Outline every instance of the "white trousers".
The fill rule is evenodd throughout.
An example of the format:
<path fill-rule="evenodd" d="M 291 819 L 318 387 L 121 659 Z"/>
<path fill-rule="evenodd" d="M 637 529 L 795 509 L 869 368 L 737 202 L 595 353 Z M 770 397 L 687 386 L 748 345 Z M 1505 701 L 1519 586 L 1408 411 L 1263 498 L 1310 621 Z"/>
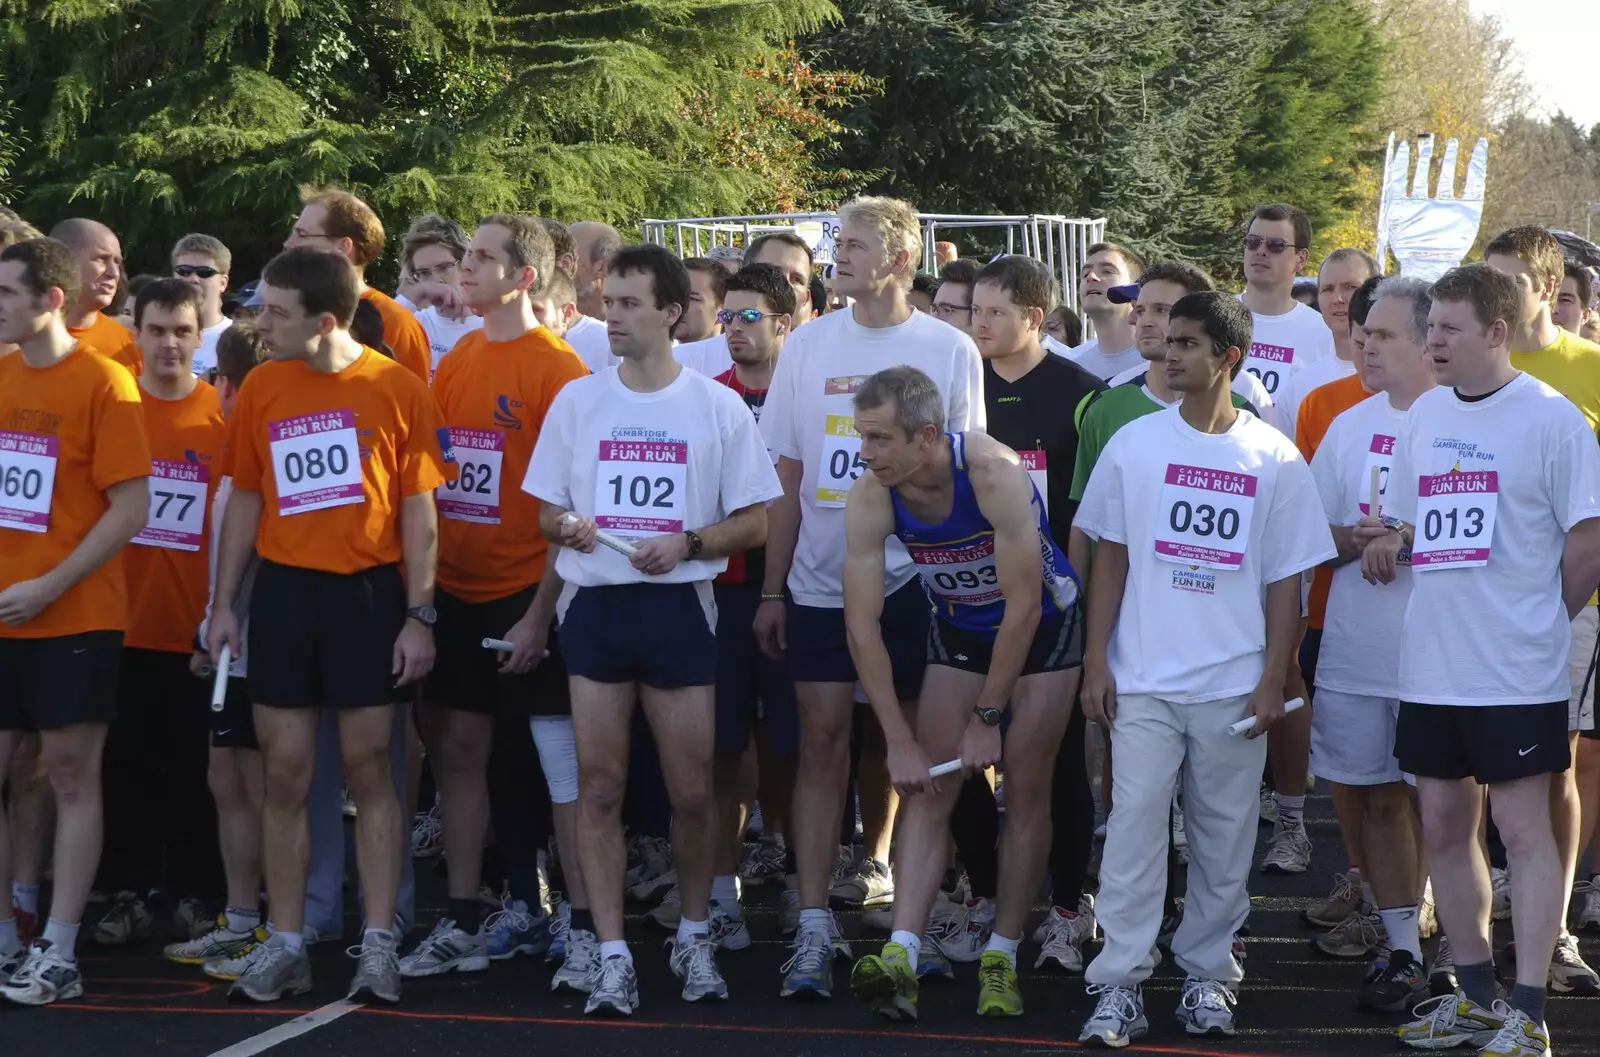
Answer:
<path fill-rule="evenodd" d="M 1170 804 L 1180 775 L 1189 851 L 1188 881 L 1182 921 L 1171 946 L 1174 959 L 1189 976 L 1232 985 L 1243 979 L 1243 968 L 1232 955 L 1232 937 L 1248 916 L 1249 899 L 1246 887 L 1252 864 L 1258 821 L 1258 793 L 1266 755 L 1266 739 L 1230 735 L 1227 727 L 1245 717 L 1245 697 L 1201 704 L 1178 704 L 1148 695 L 1119 696 L 1112 728 L 1113 809 L 1107 824 L 1095 911 L 1106 938 L 1102 950 L 1085 969 L 1088 984 L 1134 986 L 1149 978 L 1164 905 Z"/>

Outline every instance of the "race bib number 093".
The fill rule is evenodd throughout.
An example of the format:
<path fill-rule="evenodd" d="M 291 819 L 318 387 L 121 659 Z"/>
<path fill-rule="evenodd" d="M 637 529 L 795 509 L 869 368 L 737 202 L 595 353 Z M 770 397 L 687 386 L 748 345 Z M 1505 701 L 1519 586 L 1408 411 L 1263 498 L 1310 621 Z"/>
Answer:
<path fill-rule="evenodd" d="M 268 422 L 268 435 L 280 516 L 288 516 L 327 508 L 364 503 L 362 468 L 353 410 L 341 410 Z"/>
<path fill-rule="evenodd" d="M 1417 516 L 1410 563 L 1417 570 L 1476 567 L 1487 564 L 1491 551 L 1498 497 L 1498 471 L 1459 471 L 1419 478 Z"/>
<path fill-rule="evenodd" d="M 1250 530 L 1258 478 L 1249 474 L 1169 463 L 1159 502 L 1154 547 L 1157 557 L 1175 563 L 1235 571 L 1241 567 Z"/>
<path fill-rule="evenodd" d="M 600 441 L 595 501 L 595 522 L 599 528 L 632 535 L 676 533 L 685 530 L 687 467 L 687 443 L 680 441 L 608 441 Z"/>
<path fill-rule="evenodd" d="M 992 535 L 972 545 L 958 548 L 917 547 L 909 550 L 922 578 L 932 592 L 952 603 L 973 606 L 978 606 L 1001 600 L 1002 594 L 999 585 Z"/>
<path fill-rule="evenodd" d="M 0 528 L 43 533 L 47 531 L 60 441 L 53 435 L 20 432 L 0 431 Z"/>

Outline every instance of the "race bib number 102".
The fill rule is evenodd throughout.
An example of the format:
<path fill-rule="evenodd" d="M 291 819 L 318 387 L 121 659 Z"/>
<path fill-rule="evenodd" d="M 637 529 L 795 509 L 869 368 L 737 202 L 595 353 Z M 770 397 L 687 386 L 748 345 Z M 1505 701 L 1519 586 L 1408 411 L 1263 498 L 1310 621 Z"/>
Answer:
<path fill-rule="evenodd" d="M 327 508 L 364 503 L 362 467 L 353 410 L 340 410 L 268 422 L 268 435 L 280 516 L 288 516 Z"/>
<path fill-rule="evenodd" d="M 1241 567 L 1250 531 L 1258 479 L 1250 474 L 1169 463 L 1160 497 L 1153 544 L 1157 557 L 1174 563 L 1234 571 Z"/>
<path fill-rule="evenodd" d="M 596 479 L 595 520 L 597 527 L 620 533 L 638 535 L 677 533 L 685 530 L 687 467 L 687 444 L 682 441 L 607 441 L 599 444 L 599 472 Z"/>

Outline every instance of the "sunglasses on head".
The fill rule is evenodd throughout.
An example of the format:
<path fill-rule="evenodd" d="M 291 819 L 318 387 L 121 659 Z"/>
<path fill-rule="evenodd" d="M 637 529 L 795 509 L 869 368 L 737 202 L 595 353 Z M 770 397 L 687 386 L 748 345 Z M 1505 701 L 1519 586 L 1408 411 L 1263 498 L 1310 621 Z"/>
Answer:
<path fill-rule="evenodd" d="M 1271 255 L 1279 255 L 1290 249 L 1298 250 L 1303 247 L 1292 244 L 1281 238 L 1263 238 L 1254 234 L 1245 236 L 1243 240 L 1243 246 L 1246 251 L 1253 252 L 1264 247 Z"/>
<path fill-rule="evenodd" d="M 752 308 L 736 310 L 719 310 L 716 317 L 719 323 L 726 325 L 730 324 L 736 319 L 748 324 L 755 324 L 765 318 L 776 317 L 776 313 L 764 313 Z"/>
<path fill-rule="evenodd" d="M 174 268 L 175 275 L 180 278 L 199 277 L 206 280 L 222 274 L 218 269 L 207 266 L 179 265 Z"/>

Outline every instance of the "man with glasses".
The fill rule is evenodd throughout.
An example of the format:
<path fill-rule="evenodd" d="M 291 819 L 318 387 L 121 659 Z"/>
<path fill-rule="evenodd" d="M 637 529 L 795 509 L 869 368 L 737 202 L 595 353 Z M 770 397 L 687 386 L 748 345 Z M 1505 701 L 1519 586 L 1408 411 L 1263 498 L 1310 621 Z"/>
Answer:
<path fill-rule="evenodd" d="M 970 337 L 972 328 L 972 296 L 978 270 L 977 264 L 969 260 L 956 260 L 944 266 L 940 274 L 940 281 L 933 298 L 932 313 L 938 318 L 956 328 Z"/>
<path fill-rule="evenodd" d="M 400 293 L 407 298 L 428 339 L 432 369 L 436 371 L 441 358 L 467 334 L 482 328 L 484 320 L 469 309 L 461 290 L 461 263 L 467 248 L 466 233 L 456 222 L 431 213 L 417 217 L 402 238 L 402 282 Z"/>
<path fill-rule="evenodd" d="M 1130 284 L 1145 267 L 1144 260 L 1128 249 L 1115 243 L 1103 242 L 1090 246 L 1080 286 L 1084 314 L 1094 325 L 1095 337 L 1071 350 L 1068 358 L 1101 379 L 1109 379 L 1127 370 L 1142 367 L 1144 360 L 1135 341 L 1132 304 L 1112 301 L 1108 295 L 1112 288 Z"/>
<path fill-rule="evenodd" d="M 1258 377 L 1273 399 L 1293 374 L 1323 357 L 1333 354 L 1333 337 L 1319 313 L 1293 297 L 1294 279 L 1308 259 L 1312 235 L 1310 220 L 1303 211 L 1289 204 L 1274 204 L 1258 207 L 1252 214 L 1243 243 L 1243 263 L 1247 286 L 1239 299 L 1252 312 L 1253 339 L 1243 368 Z M 1275 424 L 1292 439 L 1295 422 L 1275 415 Z"/>
<path fill-rule="evenodd" d="M 222 312 L 222 296 L 227 287 L 231 265 L 231 252 L 220 240 L 206 234 L 188 234 L 178 241 L 171 253 L 174 276 L 197 290 L 202 298 L 199 309 L 200 343 L 193 360 L 193 373 L 198 376 L 206 375 L 216 367 L 215 351 L 218 338 L 233 323 Z"/>

